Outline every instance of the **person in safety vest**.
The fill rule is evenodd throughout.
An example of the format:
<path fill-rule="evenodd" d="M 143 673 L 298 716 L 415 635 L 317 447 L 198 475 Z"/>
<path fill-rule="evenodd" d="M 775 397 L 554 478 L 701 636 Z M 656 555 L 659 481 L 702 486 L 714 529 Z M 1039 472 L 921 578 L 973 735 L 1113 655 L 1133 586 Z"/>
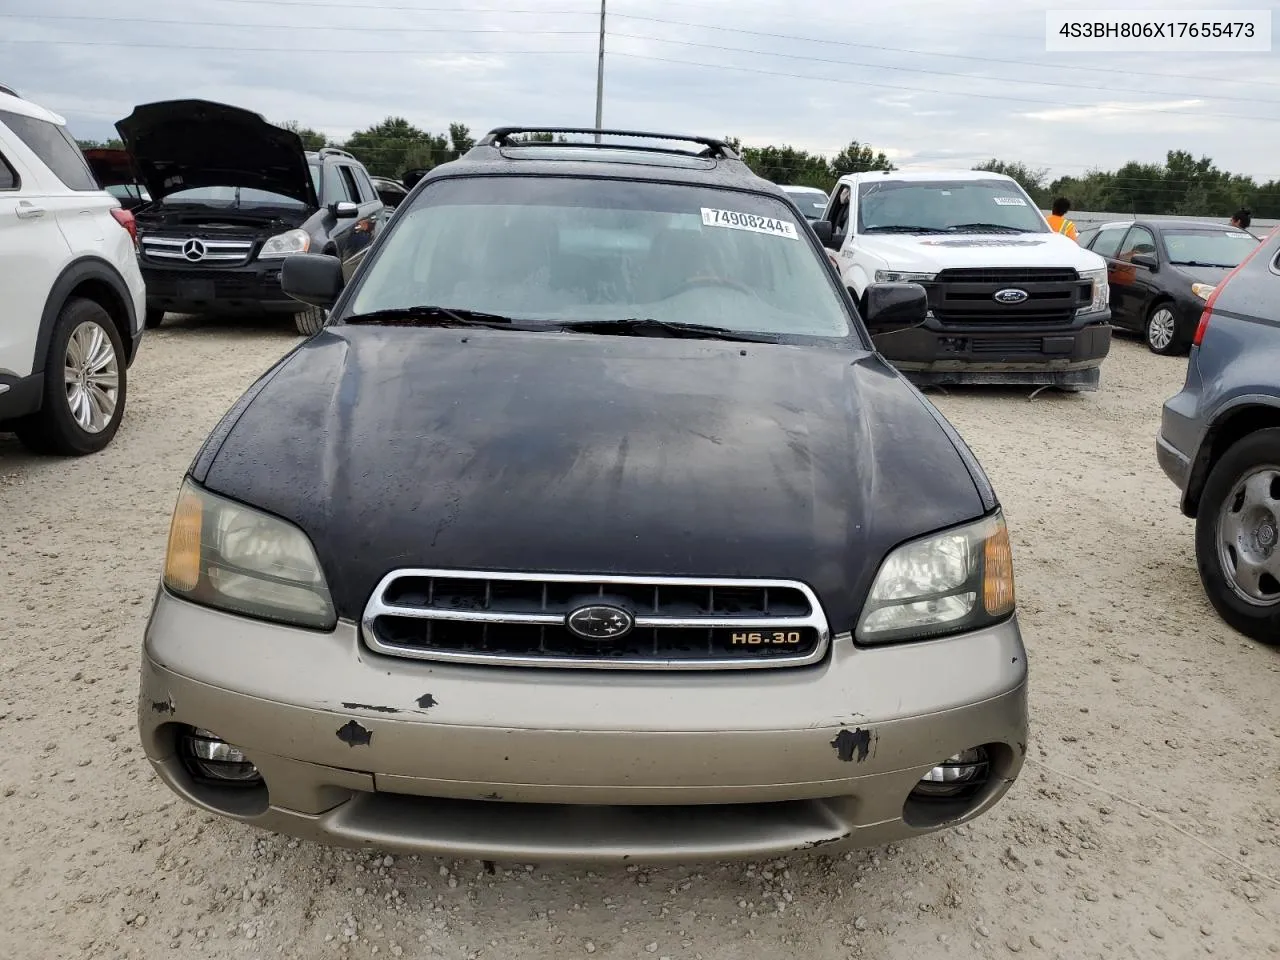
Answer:
<path fill-rule="evenodd" d="M 1047 219 L 1050 226 L 1055 232 L 1067 236 L 1073 240 L 1078 240 L 1078 234 L 1074 222 L 1065 217 L 1070 208 L 1070 201 L 1064 197 L 1060 197 L 1053 202 L 1052 213 Z"/>

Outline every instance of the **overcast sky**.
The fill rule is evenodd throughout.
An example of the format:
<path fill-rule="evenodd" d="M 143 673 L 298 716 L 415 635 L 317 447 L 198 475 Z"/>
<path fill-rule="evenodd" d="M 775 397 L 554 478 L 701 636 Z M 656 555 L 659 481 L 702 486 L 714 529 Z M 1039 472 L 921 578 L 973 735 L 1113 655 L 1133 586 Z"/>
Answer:
<path fill-rule="evenodd" d="M 1044 10 L 1074 6 L 1053 0 L 887 0 L 881 4 L 770 0 L 608 0 L 604 125 L 738 136 L 748 143 L 785 144 L 830 153 L 854 138 L 883 150 L 901 167 L 969 166 L 993 155 L 1070 175 L 1135 159 L 1159 163 L 1170 148 L 1210 155 L 1221 167 L 1266 180 L 1280 177 L 1280 43 L 1269 53 L 1047 54 Z M 274 121 L 296 120 L 338 138 L 394 114 L 435 132 L 458 120 L 478 133 L 501 123 L 551 123 L 591 126 L 594 117 L 599 0 L 168 0 L 5 0 L 0 17 L 0 81 L 66 117 L 77 137 L 103 138 L 139 102 L 194 96 L 250 107 Z M 1272 8 L 1279 24 L 1278 0 L 1140 0 L 1125 9 Z"/>

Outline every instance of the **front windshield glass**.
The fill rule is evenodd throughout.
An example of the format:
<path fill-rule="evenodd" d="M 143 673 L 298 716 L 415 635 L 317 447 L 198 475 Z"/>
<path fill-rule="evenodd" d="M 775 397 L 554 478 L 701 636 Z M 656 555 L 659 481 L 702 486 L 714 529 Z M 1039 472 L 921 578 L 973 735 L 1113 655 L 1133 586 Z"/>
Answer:
<path fill-rule="evenodd" d="M 420 194 L 400 218 L 363 276 L 350 308 L 353 314 L 435 305 L 538 322 L 617 321 L 636 318 L 720 327 L 751 334 L 829 338 L 850 336 L 849 319 L 821 256 L 805 236 L 805 228 L 781 201 L 769 197 L 693 186 L 544 177 L 479 177 L 441 181 Z"/>
<path fill-rule="evenodd" d="M 858 231 L 863 233 L 890 232 L 917 233 L 940 232 L 981 233 L 1032 233 L 1049 232 L 1040 214 L 1015 184 L 1002 180 L 979 180 L 876 180 L 864 183 L 859 188 L 857 219 Z"/>
<path fill-rule="evenodd" d="M 301 202 L 293 198 L 265 190 L 227 186 L 214 186 L 194 188 L 178 191 L 166 196 L 162 202 L 169 204 L 192 204 L 239 209 L 269 206 L 304 207 Z"/>
<path fill-rule="evenodd" d="M 816 188 L 806 188 L 784 187 L 785 191 L 790 194 L 793 200 L 803 213 L 811 219 L 819 218 L 825 211 L 829 198 L 827 194 Z"/>
<path fill-rule="evenodd" d="M 1168 257 L 1172 264 L 1200 264 L 1235 268 L 1257 245 L 1259 240 L 1246 232 L 1230 228 L 1213 229 L 1197 228 L 1177 228 L 1163 230 L 1163 237 Z"/>

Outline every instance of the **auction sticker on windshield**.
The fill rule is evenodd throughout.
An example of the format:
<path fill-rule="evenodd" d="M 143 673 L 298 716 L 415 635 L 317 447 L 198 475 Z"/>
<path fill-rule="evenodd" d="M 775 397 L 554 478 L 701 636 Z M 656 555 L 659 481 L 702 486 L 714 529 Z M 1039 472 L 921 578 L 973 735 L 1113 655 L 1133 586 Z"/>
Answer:
<path fill-rule="evenodd" d="M 992 198 L 997 205 L 1009 205 L 1026 206 L 1025 201 L 1018 197 L 1004 196 L 996 196 Z"/>
<path fill-rule="evenodd" d="M 734 211 L 709 208 L 701 208 L 702 225 L 743 230 L 798 240 L 798 234 L 794 225 L 785 221 L 758 215 Z"/>

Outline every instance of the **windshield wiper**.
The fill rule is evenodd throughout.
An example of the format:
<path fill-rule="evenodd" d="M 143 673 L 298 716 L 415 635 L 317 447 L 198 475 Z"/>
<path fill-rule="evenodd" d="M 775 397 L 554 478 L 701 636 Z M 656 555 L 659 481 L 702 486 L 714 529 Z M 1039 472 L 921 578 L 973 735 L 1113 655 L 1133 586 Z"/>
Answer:
<path fill-rule="evenodd" d="M 409 307 L 391 308 L 349 315 L 342 322 L 350 324 L 408 325 L 427 326 L 472 326 L 499 329 L 533 329 L 529 327 L 516 326 L 520 321 L 510 317 L 462 308 L 454 308 L 437 305 L 418 305 Z"/>
<path fill-rule="evenodd" d="M 666 336 L 678 338 L 694 338 L 754 342 L 775 342 L 777 338 L 768 334 L 744 332 L 716 326 L 674 321 L 664 321 L 651 318 L 628 318 L 620 320 L 589 320 L 561 322 L 556 326 L 562 331 L 625 336 Z"/>
<path fill-rule="evenodd" d="M 879 225 L 862 228 L 862 233 L 897 233 L 930 234 L 942 233 L 946 232 L 943 228 L 914 225 Z"/>
<path fill-rule="evenodd" d="M 972 233 L 984 232 L 1001 233 L 1026 233 L 1023 229 L 1007 225 L 987 222 L 975 222 L 952 225 L 949 229 L 951 232 Z"/>
<path fill-rule="evenodd" d="M 1233 264 L 1224 264 L 1204 262 L 1192 260 L 1182 261 L 1173 260 L 1169 262 L 1173 265 L 1186 265 L 1196 267 L 1219 268 L 1230 268 L 1234 266 Z"/>

